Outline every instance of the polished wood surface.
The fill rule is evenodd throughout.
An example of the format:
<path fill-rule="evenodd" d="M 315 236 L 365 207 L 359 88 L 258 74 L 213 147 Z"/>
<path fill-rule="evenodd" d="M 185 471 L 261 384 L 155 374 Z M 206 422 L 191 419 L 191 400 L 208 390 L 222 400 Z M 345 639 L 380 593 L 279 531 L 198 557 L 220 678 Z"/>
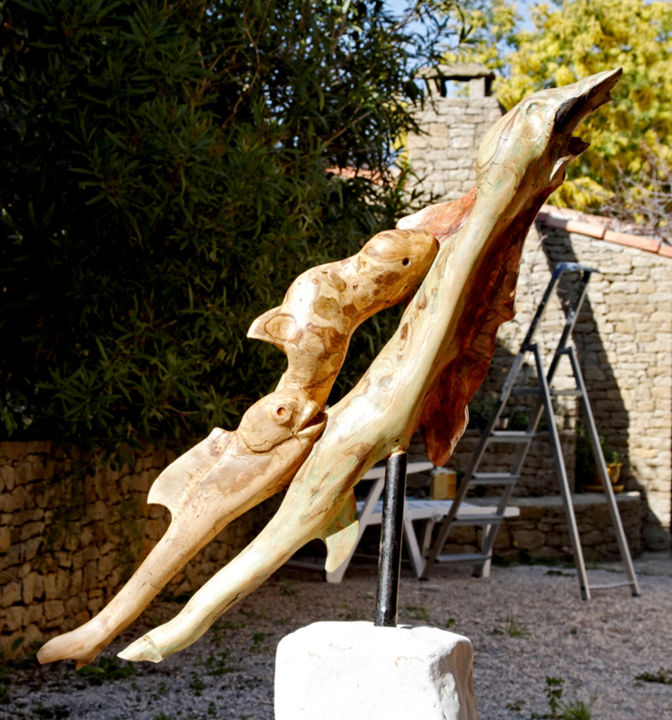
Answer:
<path fill-rule="evenodd" d="M 281 306 L 274 308 L 255 320 L 248 332 L 248 337 L 267 341 L 282 349 L 288 357 L 288 367 L 277 388 L 305 391 L 323 408 L 344 361 L 350 339 L 355 329 L 365 320 L 380 311 L 412 296 L 437 253 L 438 245 L 433 234 L 422 230 L 398 229 L 379 233 L 366 243 L 360 252 L 346 259 L 312 268 L 301 275 L 292 283 Z"/>

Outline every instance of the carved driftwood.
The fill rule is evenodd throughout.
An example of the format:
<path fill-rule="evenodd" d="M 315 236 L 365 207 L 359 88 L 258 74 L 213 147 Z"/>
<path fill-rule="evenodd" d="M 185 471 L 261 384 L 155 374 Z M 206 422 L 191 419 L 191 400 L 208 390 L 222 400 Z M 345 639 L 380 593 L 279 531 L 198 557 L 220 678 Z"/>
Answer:
<path fill-rule="evenodd" d="M 432 234 L 424 231 L 395 230 L 377 234 L 354 256 L 307 270 L 293 282 L 281 306 L 269 311 L 253 322 L 248 336 L 274 343 L 286 353 L 289 365 L 276 390 L 250 407 L 234 433 L 216 427 L 209 436 L 165 468 L 151 487 L 147 502 L 161 504 L 171 509 L 172 524 L 129 581 L 98 615 L 77 629 L 48 641 L 37 654 L 41 663 L 74 658 L 80 666 L 92 661 L 102 648 L 138 616 L 165 585 L 202 548 L 235 518 L 287 486 L 325 426 L 324 406 L 335 379 L 342 366 L 352 334 L 363 321 L 380 310 L 404 300 L 414 292 L 436 254 L 438 246 Z"/>
<path fill-rule="evenodd" d="M 301 275 L 292 283 L 281 306 L 270 310 L 255 320 L 248 332 L 248 337 L 267 341 L 277 346 L 288 356 L 288 368 L 278 384 L 278 389 L 305 392 L 323 408 L 344 361 L 350 339 L 357 326 L 377 312 L 410 297 L 417 288 L 439 249 L 431 232 L 406 230 L 382 231 L 368 241 L 358 254 L 341 261 L 312 268 Z"/>
<path fill-rule="evenodd" d="M 448 456 L 466 426 L 466 406 L 484 376 L 491 359 L 497 327 L 511 315 L 522 242 L 544 199 L 563 182 L 565 165 L 588 145 L 571 134 L 583 118 L 609 99 L 609 92 L 620 74 L 620 70 L 600 74 L 561 89 L 546 90 L 532 95 L 500 120 L 485 136 L 478 155 L 476 193 L 457 204 L 436 206 L 402 220 L 399 226 L 430 231 L 442 237 L 441 248 L 423 283 L 404 314 L 397 331 L 355 388 L 329 412 L 326 428 L 291 483 L 281 507 L 259 536 L 194 595 L 176 618 L 155 629 L 119 653 L 123 659 L 159 661 L 197 640 L 220 614 L 259 585 L 309 540 L 322 537 L 327 544 L 327 570 L 335 569 L 350 552 L 357 535 L 353 487 L 371 465 L 392 453 L 405 450 L 415 430 L 423 425 L 431 457 L 441 460 Z"/>

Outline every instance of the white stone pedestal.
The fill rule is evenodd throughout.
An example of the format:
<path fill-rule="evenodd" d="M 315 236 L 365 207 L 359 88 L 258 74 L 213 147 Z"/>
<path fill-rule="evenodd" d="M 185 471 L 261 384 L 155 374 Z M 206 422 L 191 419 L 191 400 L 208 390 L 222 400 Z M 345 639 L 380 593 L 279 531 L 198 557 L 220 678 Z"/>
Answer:
<path fill-rule="evenodd" d="M 478 720 L 473 683 L 473 653 L 470 641 L 462 636 L 426 626 L 376 627 L 367 622 L 319 622 L 298 630 L 279 641 L 276 657 L 275 690 L 275 720 Z"/>

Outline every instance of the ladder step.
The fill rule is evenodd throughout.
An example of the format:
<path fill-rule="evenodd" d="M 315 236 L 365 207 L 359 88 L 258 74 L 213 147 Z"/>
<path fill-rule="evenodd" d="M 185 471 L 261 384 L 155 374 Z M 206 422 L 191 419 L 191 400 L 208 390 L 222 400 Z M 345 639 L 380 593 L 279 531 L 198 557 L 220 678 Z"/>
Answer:
<path fill-rule="evenodd" d="M 516 474 L 508 472 L 473 472 L 471 478 L 471 483 L 480 484 L 512 485 L 520 478 L 520 474 Z"/>
<path fill-rule="evenodd" d="M 494 431 L 490 433 L 489 440 L 499 442 L 510 442 L 531 443 L 537 434 L 535 433 L 524 431 Z"/>
<path fill-rule="evenodd" d="M 515 396 L 533 396 L 541 394 L 541 390 L 538 386 L 528 387 L 524 387 L 520 386 L 522 387 L 512 388 L 511 394 Z"/>
<path fill-rule="evenodd" d="M 519 396 L 541 396 L 541 389 L 537 386 L 522 386 L 517 388 L 513 388 L 510 395 Z M 578 388 L 556 389 L 550 387 L 550 392 L 551 396 L 558 396 L 581 397 L 582 393 Z"/>
<path fill-rule="evenodd" d="M 478 562 L 484 562 L 493 558 L 491 554 L 486 555 L 482 553 L 459 553 L 457 554 L 439 554 L 436 559 L 437 562 L 441 562 L 460 563 L 465 562 L 469 563 Z"/>
<path fill-rule="evenodd" d="M 633 583 L 630 581 L 624 581 L 620 582 L 606 584 L 596 585 L 590 584 L 590 591 L 597 590 L 603 590 L 616 588 L 621 587 L 633 587 Z"/>
<path fill-rule="evenodd" d="M 458 516 L 453 519 L 452 524 L 456 526 L 458 525 L 467 526 L 471 525 L 494 524 L 499 524 L 504 518 L 504 516 L 490 513 L 488 514 L 483 514 L 479 515 L 475 514 L 466 515 L 462 517 Z"/>

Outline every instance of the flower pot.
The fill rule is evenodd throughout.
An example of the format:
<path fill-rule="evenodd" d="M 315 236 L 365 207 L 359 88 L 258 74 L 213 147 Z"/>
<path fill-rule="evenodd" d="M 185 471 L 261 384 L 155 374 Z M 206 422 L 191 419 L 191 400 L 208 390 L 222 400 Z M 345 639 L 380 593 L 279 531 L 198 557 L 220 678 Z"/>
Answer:
<path fill-rule="evenodd" d="M 619 484 L 620 475 L 622 464 L 619 462 L 614 462 L 610 463 L 607 463 L 607 471 L 612 487 L 613 492 L 617 493 L 624 491 L 624 484 Z M 584 490 L 591 492 L 603 492 L 603 486 L 596 469 L 595 469 L 590 479 L 589 484 L 584 484 Z"/>

